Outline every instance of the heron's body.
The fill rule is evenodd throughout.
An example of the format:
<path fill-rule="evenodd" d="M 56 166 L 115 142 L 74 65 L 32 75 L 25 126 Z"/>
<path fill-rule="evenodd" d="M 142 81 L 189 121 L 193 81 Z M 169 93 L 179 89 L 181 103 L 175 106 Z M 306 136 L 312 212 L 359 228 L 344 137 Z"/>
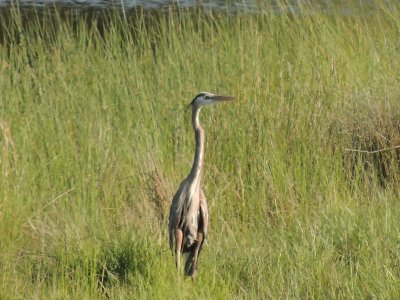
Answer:
<path fill-rule="evenodd" d="M 224 96 L 220 96 L 208 93 L 199 93 L 192 102 L 192 122 L 195 133 L 196 147 L 193 165 L 189 174 L 182 182 L 172 201 L 169 219 L 169 237 L 171 250 L 175 251 L 176 266 L 180 269 L 180 261 L 181 253 L 187 253 L 188 255 L 185 265 L 185 274 L 189 276 L 194 277 L 197 267 L 197 260 L 207 235 L 208 224 L 209 220 L 207 204 L 205 196 L 201 186 L 201 181 L 204 157 L 204 131 L 199 122 L 199 114 L 202 106 L 205 105 L 215 103 L 215 101 L 232 100 L 234 97 Z"/>

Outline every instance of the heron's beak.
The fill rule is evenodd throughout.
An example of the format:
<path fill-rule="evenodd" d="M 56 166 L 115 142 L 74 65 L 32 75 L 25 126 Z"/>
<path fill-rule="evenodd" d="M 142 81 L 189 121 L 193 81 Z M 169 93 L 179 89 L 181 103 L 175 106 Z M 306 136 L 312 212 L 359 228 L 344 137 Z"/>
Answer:
<path fill-rule="evenodd" d="M 237 99 L 233 96 L 219 95 L 211 95 L 213 96 L 209 96 L 209 100 L 210 99 L 214 101 L 229 101 Z"/>

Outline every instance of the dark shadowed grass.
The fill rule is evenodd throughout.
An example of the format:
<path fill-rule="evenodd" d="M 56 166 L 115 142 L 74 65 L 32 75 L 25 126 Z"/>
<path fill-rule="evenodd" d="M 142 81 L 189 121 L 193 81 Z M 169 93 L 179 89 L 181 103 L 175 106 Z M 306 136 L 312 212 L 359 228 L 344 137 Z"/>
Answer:
<path fill-rule="evenodd" d="M 399 112 L 399 8 L 382 6 L 371 13 L 367 10 L 354 15 L 306 13 L 311 8 L 305 7 L 303 17 L 287 14 L 234 15 L 179 12 L 162 15 L 138 14 L 133 22 L 110 12 L 106 18 L 95 17 L 41 16 L 27 20 L 16 15 L 2 19 L 0 49 L 0 162 L 0 238 L 1 299 L 48 298 L 60 299 L 81 298 L 398 298 L 399 266 L 399 155 L 400 135 Z M 169 203 L 181 179 L 187 174 L 192 161 L 194 143 L 189 111 L 184 108 L 198 91 L 204 90 L 236 95 L 238 101 L 203 110 L 201 120 L 206 130 L 206 158 L 203 184 L 209 202 L 211 226 L 208 242 L 200 259 L 200 270 L 195 282 L 177 277 L 173 259 L 168 249 L 166 230 Z"/>

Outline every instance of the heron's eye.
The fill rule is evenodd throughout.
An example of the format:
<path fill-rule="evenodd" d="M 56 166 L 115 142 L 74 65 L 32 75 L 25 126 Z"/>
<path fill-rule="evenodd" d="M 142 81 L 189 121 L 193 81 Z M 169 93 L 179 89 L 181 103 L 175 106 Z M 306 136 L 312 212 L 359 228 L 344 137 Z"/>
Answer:
<path fill-rule="evenodd" d="M 205 95 L 204 98 L 206 100 L 211 98 L 207 95 Z"/>

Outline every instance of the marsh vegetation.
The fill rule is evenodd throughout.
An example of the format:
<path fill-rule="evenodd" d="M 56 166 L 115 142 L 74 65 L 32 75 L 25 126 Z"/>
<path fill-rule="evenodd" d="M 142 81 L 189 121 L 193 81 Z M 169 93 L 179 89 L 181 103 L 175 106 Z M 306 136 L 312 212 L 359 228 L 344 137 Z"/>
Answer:
<path fill-rule="evenodd" d="M 400 274 L 400 204 L 399 200 L 400 152 L 400 5 L 379 7 L 373 14 L 361 10 L 356 14 L 271 14 L 267 11 L 254 15 L 175 11 L 165 14 L 138 13 L 133 21 L 113 12 L 102 16 L 43 15 L 27 19 L 16 12 L 1 20 L 0 59 L 0 299 L 161 298 L 272 298 L 398 298 Z M 201 117 L 206 131 L 206 153 L 203 185 L 209 203 L 211 227 L 208 241 L 200 259 L 200 268 L 195 282 L 177 279 L 172 256 L 168 250 L 167 217 L 172 195 L 192 164 L 194 143 L 189 111 L 184 108 L 196 93 L 203 90 L 235 95 L 238 99 L 235 104 L 204 111 Z"/>

